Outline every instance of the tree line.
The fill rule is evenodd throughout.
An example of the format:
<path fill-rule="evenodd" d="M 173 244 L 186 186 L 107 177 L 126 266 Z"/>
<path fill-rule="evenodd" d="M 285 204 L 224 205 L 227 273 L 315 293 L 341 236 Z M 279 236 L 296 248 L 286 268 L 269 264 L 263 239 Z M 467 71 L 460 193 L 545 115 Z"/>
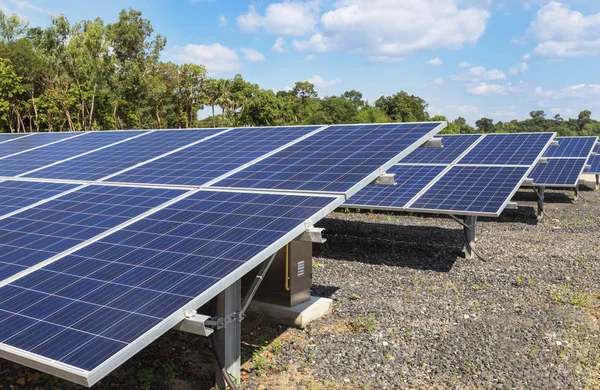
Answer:
<path fill-rule="evenodd" d="M 122 129 L 297 125 L 306 124 L 369 123 L 447 120 L 442 116 L 429 116 L 426 100 L 403 91 L 390 96 L 382 96 L 373 103 L 367 102 L 359 91 L 351 90 L 337 96 L 319 97 L 314 85 L 307 81 L 296 82 L 291 90 L 275 92 L 244 80 L 239 74 L 230 79 L 209 78 L 205 66 L 194 64 L 177 64 L 159 60 L 167 39 L 155 33 L 150 22 L 136 9 L 121 10 L 117 22 L 107 24 L 100 18 L 71 24 L 64 15 L 55 17 L 47 28 L 31 27 L 16 15 L 8 15 L 0 11 L 0 130 L 5 132 Z M 582 111 L 577 119 L 564 119 L 557 115 L 549 120 L 543 111 L 533 111 L 530 118 L 524 121 L 496 122 L 488 118 L 481 118 L 473 129 L 463 117 L 449 122 L 445 133 L 556 131 L 562 135 L 600 135 L 600 123 L 591 119 L 590 111 Z M 212 115 L 199 121 L 198 112 L 207 106 Z"/>

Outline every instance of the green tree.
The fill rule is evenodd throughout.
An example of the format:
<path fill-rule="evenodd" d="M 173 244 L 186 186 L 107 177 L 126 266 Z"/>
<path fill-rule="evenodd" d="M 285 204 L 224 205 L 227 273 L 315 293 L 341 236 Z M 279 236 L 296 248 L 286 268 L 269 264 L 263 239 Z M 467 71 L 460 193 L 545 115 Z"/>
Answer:
<path fill-rule="evenodd" d="M 381 96 L 375 103 L 375 107 L 379 108 L 394 121 L 401 122 L 428 121 L 429 115 L 427 111 L 428 105 L 425 100 L 417 96 L 416 96 L 402 91 L 392 96 Z"/>
<path fill-rule="evenodd" d="M 477 121 L 476 122 L 476 126 L 479 131 L 485 133 L 490 133 L 494 131 L 494 124 L 492 119 L 484 117 L 483 117 Z"/>
<path fill-rule="evenodd" d="M 17 132 L 21 130 L 25 131 L 25 127 L 18 106 L 19 102 L 17 98 L 22 94 L 24 90 L 21 84 L 21 79 L 16 73 L 11 64 L 10 60 L 6 59 L 0 58 L 0 119 L 8 124 L 11 132 L 15 131 L 13 124 L 13 113 L 16 120 L 16 130 Z"/>

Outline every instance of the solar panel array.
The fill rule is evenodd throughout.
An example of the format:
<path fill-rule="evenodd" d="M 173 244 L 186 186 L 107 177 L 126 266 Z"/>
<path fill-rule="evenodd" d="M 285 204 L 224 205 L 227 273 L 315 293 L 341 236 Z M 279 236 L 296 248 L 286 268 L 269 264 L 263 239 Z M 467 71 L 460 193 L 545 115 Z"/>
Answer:
<path fill-rule="evenodd" d="M 497 216 L 501 213 L 530 172 L 534 163 L 538 161 L 553 139 L 554 133 L 521 133 L 515 134 L 461 135 L 442 135 L 442 148 L 420 148 L 401 160 L 399 164 L 387 171 L 396 174 L 396 186 L 369 185 L 345 203 L 347 207 L 418 212 Z"/>
<path fill-rule="evenodd" d="M 277 251 L 338 206 L 353 192 L 378 177 L 380 168 L 391 166 L 443 128 L 442 122 L 415 124 L 251 128 L 200 130 L 140 131 L 34 134 L 0 142 L 0 232 L 0 356 L 90 386 L 185 317 L 185 310 L 198 308 Z M 256 190 L 210 187 L 242 172 L 235 180 L 256 180 L 245 174 L 260 164 L 277 168 L 277 183 L 256 182 Z M 299 193 L 277 191 L 290 186 Z"/>
<path fill-rule="evenodd" d="M 555 139 L 560 145 L 548 149 L 544 156 L 547 160 L 547 162 L 537 164 L 531 175 L 534 186 L 563 187 L 573 187 L 577 186 L 580 178 L 598 140 L 598 137 L 556 137 Z"/>

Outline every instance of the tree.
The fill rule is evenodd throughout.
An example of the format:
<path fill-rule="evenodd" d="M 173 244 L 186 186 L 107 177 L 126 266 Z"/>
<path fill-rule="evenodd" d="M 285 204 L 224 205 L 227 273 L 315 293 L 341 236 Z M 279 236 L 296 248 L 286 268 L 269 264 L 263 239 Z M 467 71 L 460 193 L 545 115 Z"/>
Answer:
<path fill-rule="evenodd" d="M 493 120 L 485 117 L 483 117 L 477 121 L 476 122 L 476 126 L 479 131 L 485 133 L 490 133 L 494 131 L 494 125 Z"/>
<path fill-rule="evenodd" d="M 21 78 L 17 75 L 12 66 L 10 60 L 6 59 L 0 58 L 0 119 L 8 123 L 11 132 L 14 132 L 12 114 L 16 116 L 17 127 L 16 131 L 25 130 L 25 126 L 21 117 L 18 107 L 19 102 L 17 98 L 24 90 L 21 84 Z"/>
<path fill-rule="evenodd" d="M 401 91 L 393 96 L 381 97 L 375 102 L 375 107 L 380 109 L 394 121 L 401 122 L 426 121 L 429 119 L 429 115 L 427 111 L 428 104 L 420 97 Z"/>
<path fill-rule="evenodd" d="M 214 79 L 208 79 L 204 85 L 204 104 L 205 104 L 211 107 L 213 128 L 216 128 L 216 123 L 215 112 L 214 110 L 219 98 L 219 84 L 218 80 Z"/>

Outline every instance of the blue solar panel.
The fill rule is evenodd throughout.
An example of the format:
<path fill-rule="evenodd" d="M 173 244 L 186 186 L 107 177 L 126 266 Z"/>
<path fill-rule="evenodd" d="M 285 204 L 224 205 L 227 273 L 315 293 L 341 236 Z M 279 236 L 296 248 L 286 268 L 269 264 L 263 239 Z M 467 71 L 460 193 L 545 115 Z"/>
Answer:
<path fill-rule="evenodd" d="M 584 169 L 586 162 L 586 158 L 569 159 L 571 158 L 550 158 L 547 163 L 543 163 L 537 164 L 530 175 L 533 180 L 534 185 L 545 186 L 574 186 L 578 184 L 579 178 Z"/>
<path fill-rule="evenodd" d="M 24 207 L 32 205 L 40 201 L 54 196 L 77 187 L 77 185 L 60 183 L 38 182 L 0 181 L 0 216 L 2 216 L 20 209 Z"/>
<path fill-rule="evenodd" d="M 595 156 L 591 156 L 586 164 L 590 165 L 590 169 L 586 169 L 586 172 L 594 174 L 600 174 L 600 150 L 596 152 L 599 153 Z"/>
<path fill-rule="evenodd" d="M 15 140 L 8 142 L 0 143 L 0 158 L 34 148 L 38 147 L 58 141 L 81 135 L 83 133 L 71 132 L 57 132 L 53 133 L 38 133 L 25 137 L 21 137 Z"/>
<path fill-rule="evenodd" d="M 201 294 L 250 260 L 254 260 L 245 270 L 250 269 L 266 258 L 266 249 L 278 241 L 276 250 L 283 246 L 290 236 L 304 229 L 304 222 L 326 208 L 338 206 L 339 198 L 200 191 L 132 225 L 26 276 L 0 288 L 0 342 L 48 358 L 91 372 L 137 339 L 137 343 L 150 343 L 154 338 L 138 338 L 168 317 L 181 321 L 181 308 L 198 307 L 213 296 L 200 298 Z"/>
<path fill-rule="evenodd" d="M 428 184 L 447 167 L 443 166 L 435 166 L 431 165 L 423 166 L 397 165 L 386 171 L 389 173 L 395 173 L 396 186 L 369 185 L 350 198 L 346 203 L 347 206 L 366 207 L 402 208 Z"/>
<path fill-rule="evenodd" d="M 401 163 L 412 164 L 420 163 L 443 164 L 450 164 L 455 160 L 480 138 L 483 136 L 479 134 L 475 134 L 471 135 L 451 135 L 437 136 L 442 139 L 442 148 L 418 148 L 400 161 Z"/>
<path fill-rule="evenodd" d="M 79 190 L 0 220 L 0 281 L 47 259 L 103 232 L 145 212 L 183 193 L 179 190 L 102 186 L 93 185 Z"/>
<path fill-rule="evenodd" d="M 16 176 L 54 163 L 63 160 L 115 143 L 140 134 L 140 132 L 134 131 L 121 131 L 107 132 L 93 132 L 87 133 L 82 136 L 62 142 L 46 146 L 42 148 L 33 150 L 0 160 L 0 175 L 5 176 Z"/>
<path fill-rule="evenodd" d="M 121 174 L 110 180 L 120 182 L 189 185 L 201 185 L 270 152 L 319 128 L 321 126 L 305 126 L 298 127 L 238 128 L 196 145 Z"/>
<path fill-rule="evenodd" d="M 540 154 L 552 139 L 555 133 L 538 133 L 528 134 L 523 133 L 521 134 L 488 134 L 470 151 L 459 161 L 459 164 L 470 164 L 481 165 L 485 164 L 506 165 L 531 165 L 536 162 Z"/>
<path fill-rule="evenodd" d="M 208 129 L 206 130 L 179 130 L 157 131 L 95 152 L 33 173 L 25 176 L 39 178 L 81 180 L 97 180 L 161 155 L 168 152 L 216 134 L 225 129 Z"/>
<path fill-rule="evenodd" d="M 366 179 L 376 171 L 392 161 L 408 148 L 415 147 L 419 141 L 423 141 L 441 129 L 439 121 L 428 123 L 411 123 L 376 125 L 343 125 L 331 126 L 315 135 L 301 141 L 216 183 L 215 186 L 245 188 L 339 192 L 348 192 L 360 182 Z"/>
<path fill-rule="evenodd" d="M 23 137 L 28 136 L 31 134 L 19 133 L 0 133 L 0 143 L 1 143 L 17 139 Z"/>
<path fill-rule="evenodd" d="M 549 158 L 556 157 L 585 158 L 587 158 L 598 140 L 598 137 L 558 137 L 554 139 L 560 144 L 557 146 L 550 146 L 544 154 L 544 156 Z"/>
<path fill-rule="evenodd" d="M 519 188 L 529 169 L 528 167 L 502 167 L 454 166 L 408 207 L 411 211 L 428 210 L 451 211 L 468 214 L 481 213 L 493 215 L 498 215 L 501 211 L 507 200 Z"/>

